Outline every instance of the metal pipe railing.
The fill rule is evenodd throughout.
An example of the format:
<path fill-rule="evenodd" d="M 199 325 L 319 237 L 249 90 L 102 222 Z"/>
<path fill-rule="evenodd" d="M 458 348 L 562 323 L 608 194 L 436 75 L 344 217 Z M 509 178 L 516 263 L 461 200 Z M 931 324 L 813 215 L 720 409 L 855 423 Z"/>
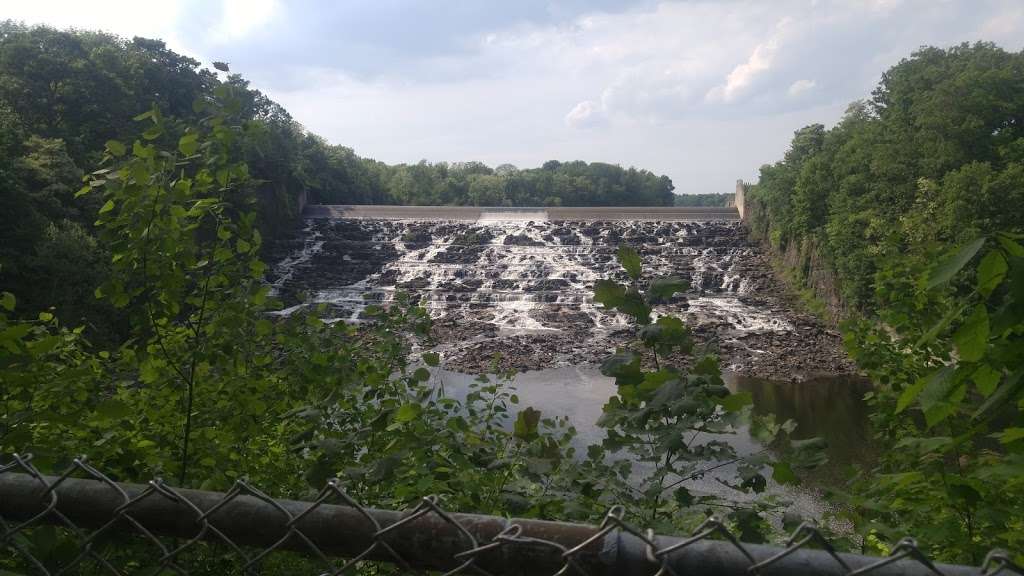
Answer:
<path fill-rule="evenodd" d="M 184 571 L 178 563 L 200 541 L 219 542 L 241 555 L 246 570 L 275 550 L 293 550 L 321 560 L 331 573 L 340 573 L 362 560 L 387 562 L 411 569 L 490 574 L 562 574 L 611 575 L 688 574 L 704 576 L 762 575 L 910 575 L 943 574 L 950 576 L 988 574 L 1019 570 L 1005 554 L 992 554 L 983 569 L 929 562 L 911 540 L 903 541 L 887 559 L 834 552 L 818 531 L 805 525 L 798 530 L 788 548 L 741 543 L 718 521 L 710 518 L 690 537 L 658 536 L 635 529 L 622 520 L 622 508 L 615 507 L 600 526 L 445 512 L 434 498 L 425 498 L 412 510 L 403 512 L 366 508 L 349 498 L 333 480 L 312 502 L 273 499 L 241 481 L 227 493 L 173 488 L 158 480 L 145 485 L 114 482 L 80 459 L 64 476 L 42 476 L 23 458 L 17 458 L 14 464 L 0 467 L 0 551 L 10 550 L 45 574 L 47 569 L 14 541 L 14 536 L 42 524 L 64 525 L 88 534 L 80 543 L 81 554 L 72 563 L 87 560 L 106 562 L 92 548 L 93 542 L 113 531 L 135 533 L 159 548 L 161 556 L 150 558 L 154 565 Z M 69 477 L 83 471 L 90 479 Z M 349 559 L 348 563 L 332 563 L 331 558 Z M 74 574 L 73 566 L 61 569 Z"/>

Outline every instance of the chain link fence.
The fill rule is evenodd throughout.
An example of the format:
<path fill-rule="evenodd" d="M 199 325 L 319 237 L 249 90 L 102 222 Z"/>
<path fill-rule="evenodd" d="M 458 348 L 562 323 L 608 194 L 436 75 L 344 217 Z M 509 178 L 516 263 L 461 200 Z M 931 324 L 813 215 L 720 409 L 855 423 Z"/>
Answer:
<path fill-rule="evenodd" d="M 933 563 L 910 537 L 899 542 L 885 558 L 839 553 L 811 523 L 799 526 L 784 548 L 741 543 L 720 520 L 710 517 L 689 536 L 661 536 L 626 523 L 622 507 L 612 507 L 599 526 L 455 513 L 444 510 L 436 497 L 425 497 L 414 507 L 404 512 L 366 508 L 347 495 L 337 480 L 329 481 L 316 498 L 308 502 L 275 499 L 241 480 L 226 493 L 174 488 L 157 478 L 145 485 L 115 482 L 80 456 L 59 476 L 44 476 L 33 466 L 30 455 L 13 455 L 11 462 L 0 464 L 0 575 L 5 567 L 31 574 L 183 574 L 196 573 L 289 574 L 423 573 L 502 575 L 774 575 L 970 575 L 1024 574 L 1006 551 L 992 551 L 980 568 Z M 40 555 L 36 532 L 48 526 L 57 526 L 71 540 L 59 562 Z"/>

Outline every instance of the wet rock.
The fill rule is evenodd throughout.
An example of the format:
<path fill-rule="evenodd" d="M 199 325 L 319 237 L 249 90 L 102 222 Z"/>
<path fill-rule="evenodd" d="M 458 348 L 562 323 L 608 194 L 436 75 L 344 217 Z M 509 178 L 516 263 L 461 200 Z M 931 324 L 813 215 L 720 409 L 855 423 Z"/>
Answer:
<path fill-rule="evenodd" d="M 840 373 L 852 370 L 837 333 L 793 307 L 767 261 L 749 241 L 740 225 L 734 222 L 585 222 L 477 223 L 409 221 L 315 220 L 269 249 L 276 264 L 267 278 L 287 307 L 303 302 L 328 302 L 330 316 L 341 319 L 359 318 L 366 303 L 390 304 L 396 289 L 415 293 L 434 318 L 431 337 L 445 354 L 447 368 L 474 373 L 488 370 L 496 352 L 500 354 L 499 368 L 525 370 L 577 364 L 597 364 L 617 347 L 632 343 L 635 331 L 620 316 L 592 303 L 593 282 L 601 277 L 627 281 L 614 255 L 619 244 L 628 243 L 642 253 L 646 276 L 673 276 L 692 281 L 691 289 L 656 309 L 657 314 L 675 314 L 688 320 L 699 350 L 715 351 L 729 369 L 751 376 L 789 379 L 821 373 Z M 684 365 L 691 359 L 680 355 L 666 360 Z"/>
<path fill-rule="evenodd" d="M 544 246 L 544 242 L 538 241 L 525 234 L 509 234 L 503 239 L 503 244 L 507 246 L 511 245 L 520 246 Z"/>

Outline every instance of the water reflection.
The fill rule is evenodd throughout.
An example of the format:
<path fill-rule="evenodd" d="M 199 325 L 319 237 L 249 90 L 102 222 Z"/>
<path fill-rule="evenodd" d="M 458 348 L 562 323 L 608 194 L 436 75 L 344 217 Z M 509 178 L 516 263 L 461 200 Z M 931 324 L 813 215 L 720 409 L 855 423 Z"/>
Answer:
<path fill-rule="evenodd" d="M 868 379 L 856 376 L 834 376 L 820 377 L 800 382 L 775 381 L 728 374 L 724 377 L 728 387 L 734 391 L 745 391 L 752 395 L 755 412 L 762 414 L 773 413 L 779 423 L 791 418 L 798 426 L 794 434 L 795 438 L 802 439 L 819 436 L 827 441 L 831 469 L 870 460 L 872 453 L 870 439 L 867 428 L 867 408 L 862 396 L 871 389 Z"/>
<path fill-rule="evenodd" d="M 726 373 L 725 382 L 731 390 L 748 392 L 752 395 L 755 412 L 762 414 L 773 413 L 779 422 L 791 419 L 799 425 L 793 437 L 801 439 L 819 436 L 827 440 L 830 462 L 836 466 L 860 462 L 870 457 L 871 452 L 867 424 L 867 412 L 863 397 L 870 388 L 870 383 L 864 378 L 853 376 L 820 377 L 799 382 L 775 381 Z M 567 416 L 580 433 L 576 443 L 581 447 L 601 441 L 605 431 L 596 425 L 604 404 L 615 391 L 614 381 L 591 367 L 562 367 L 552 369 L 532 371 L 517 374 L 511 384 L 516 388 L 524 406 L 532 406 L 551 416 Z M 443 370 L 434 370 L 435 376 L 443 382 L 448 393 L 461 399 L 475 377 Z M 750 450 L 749 438 L 737 438 L 738 448 Z"/>
<path fill-rule="evenodd" d="M 781 486 L 768 479 L 768 492 L 779 495 L 791 502 L 791 509 L 807 517 L 822 519 L 829 506 L 814 487 L 841 480 L 847 465 L 866 462 L 870 457 L 866 428 L 866 409 L 862 399 L 870 384 L 863 379 L 847 377 L 819 378 L 798 383 L 773 381 L 725 374 L 727 385 L 733 390 L 750 392 L 753 397 L 755 412 L 774 413 L 778 421 L 793 420 L 797 422 L 796 438 L 824 437 L 828 443 L 829 464 L 814 471 L 809 483 L 801 487 Z M 521 400 L 520 407 L 530 406 L 540 410 L 547 416 L 567 416 L 578 431 L 574 444 L 583 453 L 587 445 L 600 443 L 606 432 L 596 424 L 608 399 L 615 391 L 614 381 L 592 367 L 562 367 L 517 374 L 511 383 Z M 739 501 L 746 500 L 749 496 L 727 488 L 716 479 L 731 479 L 736 465 L 730 465 L 719 469 L 703 478 L 686 482 L 691 491 L 714 494 Z M 433 376 L 449 396 L 463 400 L 475 377 L 434 368 Z M 764 448 L 742 429 L 736 434 L 717 437 L 731 444 L 739 455 L 748 455 Z"/>

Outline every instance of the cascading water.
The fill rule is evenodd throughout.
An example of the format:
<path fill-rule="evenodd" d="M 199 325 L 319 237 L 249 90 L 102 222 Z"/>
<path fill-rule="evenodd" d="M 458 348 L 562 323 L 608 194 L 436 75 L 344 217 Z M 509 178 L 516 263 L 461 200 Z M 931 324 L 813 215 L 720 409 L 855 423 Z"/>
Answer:
<path fill-rule="evenodd" d="M 435 321 L 435 335 L 452 368 L 473 371 L 484 369 L 495 351 L 515 360 L 507 367 L 526 369 L 595 362 L 628 338 L 625 319 L 594 304 L 591 292 L 595 281 L 604 277 L 625 280 L 614 254 L 621 243 L 635 247 L 644 258 L 645 276 L 675 276 L 690 282 L 691 290 L 655 311 L 686 317 L 699 338 L 721 349 L 733 368 L 742 370 L 778 342 L 805 337 L 802 320 L 780 301 L 771 273 L 736 221 L 544 221 L 544 212 L 485 212 L 478 221 L 327 219 L 310 220 L 273 269 L 272 287 L 289 307 L 279 313 L 288 314 L 311 304 L 326 304 L 333 318 L 356 321 L 367 304 L 388 304 L 399 290 L 418 296 Z"/>
<path fill-rule="evenodd" d="M 501 368 L 520 371 L 515 381 L 525 401 L 550 413 L 571 416 L 584 442 L 599 441 L 604 432 L 593 423 L 615 385 L 593 368 L 618 346 L 631 342 L 635 335 L 624 317 L 603 310 L 591 297 L 595 280 L 606 278 L 626 279 L 614 256 L 619 245 L 628 244 L 638 250 L 644 261 L 645 277 L 674 276 L 690 282 L 690 289 L 654 311 L 685 317 L 699 346 L 719 351 L 730 374 L 773 376 L 789 380 L 821 372 L 841 372 L 848 364 L 837 347 L 838 336 L 787 305 L 765 260 L 748 241 L 741 224 L 734 221 L 549 221 L 539 212 L 521 213 L 503 211 L 483 214 L 479 221 L 332 219 L 309 220 L 290 246 L 285 246 L 271 275 L 271 286 L 288 307 L 278 313 L 289 314 L 309 305 L 326 304 L 333 318 L 356 321 L 369 304 L 388 304 L 399 290 L 418 297 L 434 319 L 432 331 L 447 370 L 434 370 L 434 377 L 446 380 L 445 388 L 457 394 L 469 391 L 459 385 L 490 368 L 494 353 L 502 354 Z M 770 489 L 802 503 L 797 506 L 817 518 L 822 513 L 815 496 L 772 485 Z M 687 484 L 698 490 L 742 499 L 714 480 L 692 480 Z M 744 454 L 762 448 L 749 439 L 725 438 Z M 732 474 L 727 466 L 715 474 Z"/>

